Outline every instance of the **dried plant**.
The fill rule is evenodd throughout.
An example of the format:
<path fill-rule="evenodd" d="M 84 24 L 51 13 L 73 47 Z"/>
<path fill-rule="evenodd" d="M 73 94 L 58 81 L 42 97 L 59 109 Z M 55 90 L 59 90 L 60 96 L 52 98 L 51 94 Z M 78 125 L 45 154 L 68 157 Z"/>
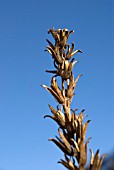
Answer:
<path fill-rule="evenodd" d="M 49 141 L 51 141 L 57 145 L 57 146 L 64 154 L 64 160 L 62 159 L 58 162 L 68 169 L 71 170 L 84 170 L 87 160 L 87 150 L 88 144 L 91 138 L 86 139 L 86 133 L 90 120 L 87 120 L 84 124 L 84 119 L 86 115 L 84 113 L 84 108 L 80 113 L 76 113 L 78 109 L 71 109 L 71 104 L 74 94 L 74 92 L 80 77 L 82 76 L 81 74 L 75 79 L 72 71 L 74 66 L 77 62 L 72 58 L 75 54 L 79 52 L 82 53 L 82 51 L 80 50 L 75 50 L 74 52 L 74 43 L 71 44 L 71 48 L 70 45 L 66 43 L 71 33 L 75 33 L 74 32 L 73 30 L 69 31 L 65 28 L 66 29 L 60 29 L 54 30 L 54 28 L 50 29 L 47 33 L 52 35 L 56 43 L 52 44 L 47 38 L 46 41 L 47 41 L 49 45 L 47 46 L 45 51 L 47 51 L 51 54 L 53 61 L 55 69 L 56 70 L 46 70 L 46 72 L 54 74 L 54 75 L 51 80 L 51 84 L 49 88 L 45 85 L 41 86 L 46 89 L 54 98 L 59 105 L 58 105 L 56 109 L 54 108 L 50 105 L 48 105 L 52 115 L 46 115 L 44 118 L 48 117 L 54 120 L 58 125 L 58 137 L 57 135 L 55 139 L 50 137 Z M 94 156 L 92 150 L 90 150 L 91 155 L 90 166 L 89 170 L 100 170 L 105 153 L 101 158 L 99 155 L 99 151 L 98 149 Z M 61 86 L 60 88 L 57 82 L 57 76 L 59 76 L 61 80 Z"/>

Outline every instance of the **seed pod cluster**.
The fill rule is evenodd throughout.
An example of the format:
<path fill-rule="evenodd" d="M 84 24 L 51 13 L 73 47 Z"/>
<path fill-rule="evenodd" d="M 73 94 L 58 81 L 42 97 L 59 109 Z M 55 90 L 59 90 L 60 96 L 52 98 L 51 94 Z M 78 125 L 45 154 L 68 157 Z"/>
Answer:
<path fill-rule="evenodd" d="M 84 113 L 84 109 L 80 112 L 78 112 L 78 109 L 71 109 L 71 104 L 73 97 L 75 93 L 74 92 L 77 85 L 77 83 L 82 74 L 79 74 L 77 78 L 75 79 L 74 80 L 73 69 L 74 66 L 77 62 L 72 57 L 79 52 L 82 53 L 82 51 L 80 50 L 75 50 L 74 52 L 74 45 L 73 41 L 70 48 L 70 45 L 66 43 L 71 33 L 75 33 L 74 32 L 73 30 L 69 31 L 65 28 L 63 29 L 59 29 L 55 30 L 54 28 L 48 30 L 48 34 L 51 34 L 55 41 L 54 45 L 47 38 L 46 40 L 48 44 L 45 51 L 47 51 L 51 54 L 53 61 L 55 69 L 56 70 L 46 70 L 46 72 L 54 74 L 52 78 L 50 83 L 50 87 L 43 85 L 41 86 L 44 88 L 52 95 L 58 104 L 57 108 L 56 109 L 54 108 L 50 105 L 48 105 L 52 115 L 45 115 L 44 118 L 48 117 L 55 121 L 58 125 L 58 135 L 60 136 L 54 136 L 57 138 L 50 138 L 49 141 L 52 141 L 64 154 L 65 160 L 61 159 L 58 163 L 62 164 L 65 167 L 70 170 L 84 170 L 86 165 L 87 159 L 87 150 L 88 144 L 91 138 L 86 139 L 86 134 L 88 126 L 90 120 L 85 121 L 84 123 L 84 119 L 86 115 Z M 94 157 L 92 150 L 91 151 L 90 170 L 100 170 L 104 156 L 106 155 L 103 155 L 100 159 L 99 154 L 99 149 L 96 153 Z M 60 88 L 57 82 L 57 76 L 59 76 L 61 80 L 61 86 Z"/>
<path fill-rule="evenodd" d="M 74 61 L 74 58 L 72 58 L 76 53 L 81 52 L 83 51 L 79 50 L 74 51 L 74 44 L 73 42 L 71 47 L 70 49 L 70 45 L 67 44 L 67 40 L 68 40 L 70 34 L 75 32 L 73 30 L 69 31 L 66 28 L 62 29 L 54 30 L 54 28 L 53 28 L 49 30 L 48 29 L 48 33 L 51 33 L 55 41 L 55 45 L 54 45 L 47 39 L 46 39 L 49 45 L 50 46 L 47 46 L 45 51 L 48 51 L 51 55 L 54 60 L 54 66 L 56 70 L 46 70 L 46 72 L 52 73 L 56 75 L 54 76 L 59 76 L 64 80 L 66 80 L 70 78 L 72 71 L 72 69 L 77 61 Z M 71 60 L 69 63 L 70 58 Z"/>

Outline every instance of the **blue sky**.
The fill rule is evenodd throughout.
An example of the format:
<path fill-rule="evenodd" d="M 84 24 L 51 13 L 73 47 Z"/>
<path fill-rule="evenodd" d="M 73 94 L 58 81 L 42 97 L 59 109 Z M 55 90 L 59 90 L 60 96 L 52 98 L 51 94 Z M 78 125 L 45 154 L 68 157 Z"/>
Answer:
<path fill-rule="evenodd" d="M 74 56 L 80 61 L 73 70 L 76 77 L 81 72 L 83 75 L 78 84 L 72 104 L 72 108 L 86 109 L 86 113 L 88 114 L 88 119 L 92 119 L 87 132 L 87 137 L 93 137 L 88 146 L 95 152 L 99 147 L 101 154 L 108 153 L 114 148 L 114 137 L 113 132 L 114 116 L 114 107 L 113 103 L 114 99 L 114 53 L 113 49 L 114 39 L 114 20 L 114 1 L 112 0 L 95 1 L 87 0 L 86 1 L 80 0 L 64 1 L 66 0 L 57 1 L 47 0 L 49 1 L 39 0 L 0 0 L 0 170 L 31 170 L 60 169 L 64 168 L 56 163 L 63 156 L 60 150 L 50 142 L 48 142 L 48 138 L 53 137 L 57 134 L 57 125 L 52 120 L 48 119 L 44 120 L 43 117 L 46 114 L 51 114 L 47 105 L 50 104 L 56 107 L 56 103 L 53 99 L 40 85 L 43 84 L 50 85 L 50 81 L 51 75 L 45 73 L 45 69 L 52 69 L 53 65 L 50 54 L 43 52 L 47 44 L 45 38 L 52 40 L 52 36 L 47 34 L 47 29 L 54 27 L 55 29 L 64 28 L 72 29 L 76 32 L 70 36 L 69 43 L 74 42 L 76 49 L 82 49 L 84 53 Z"/>

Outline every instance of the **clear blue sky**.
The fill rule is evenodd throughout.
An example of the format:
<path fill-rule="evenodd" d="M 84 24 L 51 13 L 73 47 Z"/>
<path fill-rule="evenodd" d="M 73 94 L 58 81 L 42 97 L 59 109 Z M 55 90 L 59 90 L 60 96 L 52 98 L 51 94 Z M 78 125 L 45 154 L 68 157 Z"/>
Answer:
<path fill-rule="evenodd" d="M 80 80 L 77 87 L 76 94 L 73 100 L 72 107 L 73 108 L 79 107 L 79 111 L 85 107 L 88 118 L 92 120 L 88 129 L 87 136 L 92 138 L 89 144 L 89 148 L 93 149 L 94 153 L 100 147 L 101 154 L 105 153 L 110 153 L 114 146 L 114 137 L 113 133 L 114 129 L 114 75 L 114 52 L 113 48 L 114 44 L 114 0 L 105 0 L 101 1 L 97 0 L 74 0 L 70 1 L 64 0 L 58 1 L 46 0 L 0 0 L 0 170 L 37 170 L 54 169 L 59 170 L 64 168 L 56 163 L 62 156 L 62 154 L 53 143 L 48 142 L 48 138 L 53 137 L 57 134 L 57 125 L 52 120 L 48 119 L 44 120 L 43 117 L 46 114 L 51 114 L 47 105 L 50 104 L 57 106 L 51 95 L 50 95 L 39 85 L 44 84 L 49 85 L 50 81 L 51 75 L 44 73 L 45 69 L 51 69 L 53 66 L 50 54 L 43 52 L 47 44 L 45 40 L 46 38 L 53 39 L 47 33 L 48 29 L 53 27 L 58 28 L 68 28 L 69 30 L 74 29 L 75 33 L 69 37 L 69 42 L 74 42 L 76 49 L 82 49 L 83 53 L 74 57 L 80 61 L 75 67 L 73 71 L 76 76 L 82 72 L 83 76 Z"/>

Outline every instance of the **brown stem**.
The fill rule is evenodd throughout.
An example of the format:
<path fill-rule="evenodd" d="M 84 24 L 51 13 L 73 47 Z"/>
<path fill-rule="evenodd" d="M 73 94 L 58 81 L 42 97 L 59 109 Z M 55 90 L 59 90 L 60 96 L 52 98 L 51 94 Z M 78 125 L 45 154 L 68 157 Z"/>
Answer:
<path fill-rule="evenodd" d="M 84 170 L 84 166 L 82 165 L 80 165 L 79 168 L 79 170 Z"/>

